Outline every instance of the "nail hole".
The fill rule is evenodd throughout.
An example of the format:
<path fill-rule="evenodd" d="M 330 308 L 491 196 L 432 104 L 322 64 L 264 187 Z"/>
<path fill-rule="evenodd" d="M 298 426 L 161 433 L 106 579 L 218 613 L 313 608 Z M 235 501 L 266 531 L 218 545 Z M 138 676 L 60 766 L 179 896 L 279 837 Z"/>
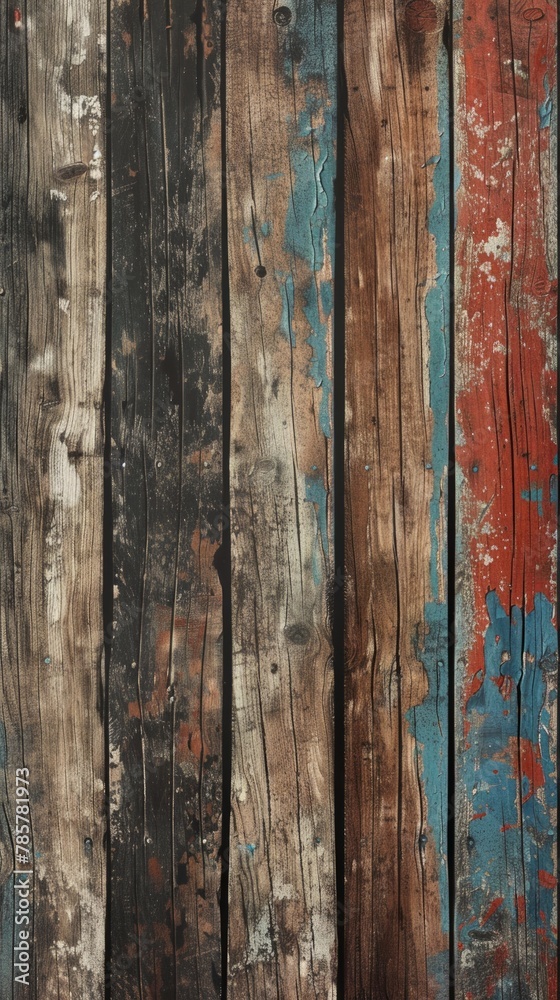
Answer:
<path fill-rule="evenodd" d="M 274 11 L 273 18 L 276 24 L 280 26 L 287 26 L 291 22 L 292 16 L 292 12 L 289 7 L 283 6 L 278 8 Z"/>
<path fill-rule="evenodd" d="M 260 265 L 255 268 L 255 272 L 256 276 L 260 278 L 264 278 L 266 276 L 267 272 L 265 267 L 261 265 Z"/>

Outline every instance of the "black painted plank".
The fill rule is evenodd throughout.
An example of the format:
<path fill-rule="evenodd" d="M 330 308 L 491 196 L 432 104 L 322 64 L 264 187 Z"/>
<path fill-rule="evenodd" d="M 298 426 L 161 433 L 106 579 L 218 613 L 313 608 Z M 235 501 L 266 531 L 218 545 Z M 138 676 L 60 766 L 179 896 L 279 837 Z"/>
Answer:
<path fill-rule="evenodd" d="M 221 590 L 214 562 L 220 542 L 222 486 L 221 427 L 221 192 L 220 13 L 218 3 L 136 4 L 114 2 L 112 16 L 112 218 L 113 252 L 112 307 L 113 363 L 112 438 L 114 545 L 114 631 L 109 690 L 110 720 L 112 987 L 116 997 L 173 997 L 188 989 L 189 998 L 216 997 L 220 990 L 219 861 L 221 818 Z"/>

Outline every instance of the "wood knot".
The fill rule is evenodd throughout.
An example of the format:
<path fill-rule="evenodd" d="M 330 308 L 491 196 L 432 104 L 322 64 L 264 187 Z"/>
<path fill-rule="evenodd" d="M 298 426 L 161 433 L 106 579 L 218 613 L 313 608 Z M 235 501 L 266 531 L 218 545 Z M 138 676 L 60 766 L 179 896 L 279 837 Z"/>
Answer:
<path fill-rule="evenodd" d="M 267 272 L 265 267 L 261 265 L 258 265 L 255 269 L 255 273 L 257 277 L 262 278 L 266 276 Z"/>
<path fill-rule="evenodd" d="M 282 6 L 275 9 L 273 14 L 273 18 L 276 24 L 283 27 L 288 25 L 292 19 L 292 12 L 288 6 Z"/>
<path fill-rule="evenodd" d="M 256 462 L 253 470 L 253 474 L 265 477 L 272 477 L 276 471 L 277 465 L 275 460 L 271 458 L 261 458 Z"/>
<path fill-rule="evenodd" d="M 84 174 L 88 171 L 88 166 L 83 162 L 78 162 L 65 165 L 56 170 L 55 175 L 59 181 L 70 181 Z"/>
<path fill-rule="evenodd" d="M 530 22 L 534 22 L 540 20 L 544 17 L 544 11 L 540 8 L 535 7 L 527 9 L 523 13 L 523 17 L 526 21 Z"/>
<path fill-rule="evenodd" d="M 534 280 L 533 285 L 533 293 L 539 296 L 547 295 L 551 290 L 551 284 L 544 276 L 539 276 Z"/>
<path fill-rule="evenodd" d="M 436 5 L 430 0 L 412 0 L 405 8 L 405 20 L 408 27 L 415 32 L 432 32 L 438 29 L 438 21 Z"/>
<path fill-rule="evenodd" d="M 284 631 L 287 641 L 297 645 L 307 645 L 311 637 L 311 630 L 305 623 L 300 622 L 287 626 Z"/>

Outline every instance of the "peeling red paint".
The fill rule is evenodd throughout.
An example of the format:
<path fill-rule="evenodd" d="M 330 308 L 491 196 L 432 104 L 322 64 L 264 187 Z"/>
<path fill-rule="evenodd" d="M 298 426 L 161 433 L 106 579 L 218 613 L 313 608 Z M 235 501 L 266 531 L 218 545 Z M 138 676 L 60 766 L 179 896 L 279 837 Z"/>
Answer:
<path fill-rule="evenodd" d="M 539 880 L 540 884 L 546 888 L 551 889 L 556 889 L 557 883 L 557 878 L 546 870 L 539 870 Z"/>
<path fill-rule="evenodd" d="M 488 921 L 497 910 L 502 905 L 504 901 L 504 897 L 498 897 L 492 902 L 487 911 L 480 921 L 480 925 L 482 926 L 488 922 Z"/>

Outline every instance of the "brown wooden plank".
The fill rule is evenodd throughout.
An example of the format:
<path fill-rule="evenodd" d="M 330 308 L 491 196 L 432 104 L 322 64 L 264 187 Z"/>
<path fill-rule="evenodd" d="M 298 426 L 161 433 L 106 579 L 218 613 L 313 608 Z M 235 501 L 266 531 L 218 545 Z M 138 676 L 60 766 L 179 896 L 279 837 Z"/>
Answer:
<path fill-rule="evenodd" d="M 112 39 L 113 437 L 115 630 L 110 673 L 112 995 L 117 998 L 216 997 L 220 991 L 219 847 L 221 834 L 221 590 L 214 562 L 220 543 L 222 488 L 221 423 L 221 202 L 220 5 L 209 0 L 171 5 L 163 0 L 142 4 L 114 1 L 112 11 Z"/>
<path fill-rule="evenodd" d="M 509 997 L 521 1000 L 557 997 L 557 787 L 556 778 L 558 643 L 556 626 L 557 432 L 557 345 L 556 4 L 496 1 L 488 6 L 467 0 L 456 9 L 455 36 L 457 160 L 461 181 L 458 191 L 456 334 L 457 510 L 457 885 L 458 997 Z"/>
<path fill-rule="evenodd" d="M 104 902 L 105 880 L 102 707 L 103 649 L 101 590 L 103 502 L 103 384 L 106 197 L 102 115 L 105 81 L 105 5 L 97 0 L 29 0 L 21 6 L 0 2 L 1 129 L 0 370 L 0 627 L 2 808 L 0 814 L 0 996 L 35 998 L 104 997 Z"/>
<path fill-rule="evenodd" d="M 332 571 L 332 421 L 331 417 L 336 67 L 336 9 L 333 0 L 316 4 L 309 0 L 270 5 L 251 0 L 228 5 L 226 38 L 228 245 L 230 269 L 232 377 L 231 463 L 233 652 L 233 742 L 229 896 L 229 998 L 237 1000 L 275 996 L 313 1000 L 335 996 L 336 912 L 335 908 L 332 696 L 333 675 L 326 593 Z"/>
<path fill-rule="evenodd" d="M 446 539 L 450 199 L 447 53 L 442 39 L 448 11 L 445 1 L 348 0 L 345 5 L 344 46 L 348 100 L 345 142 L 346 387 L 346 788 L 345 997 L 442 998 L 448 996 L 447 783 L 447 556 Z"/>

